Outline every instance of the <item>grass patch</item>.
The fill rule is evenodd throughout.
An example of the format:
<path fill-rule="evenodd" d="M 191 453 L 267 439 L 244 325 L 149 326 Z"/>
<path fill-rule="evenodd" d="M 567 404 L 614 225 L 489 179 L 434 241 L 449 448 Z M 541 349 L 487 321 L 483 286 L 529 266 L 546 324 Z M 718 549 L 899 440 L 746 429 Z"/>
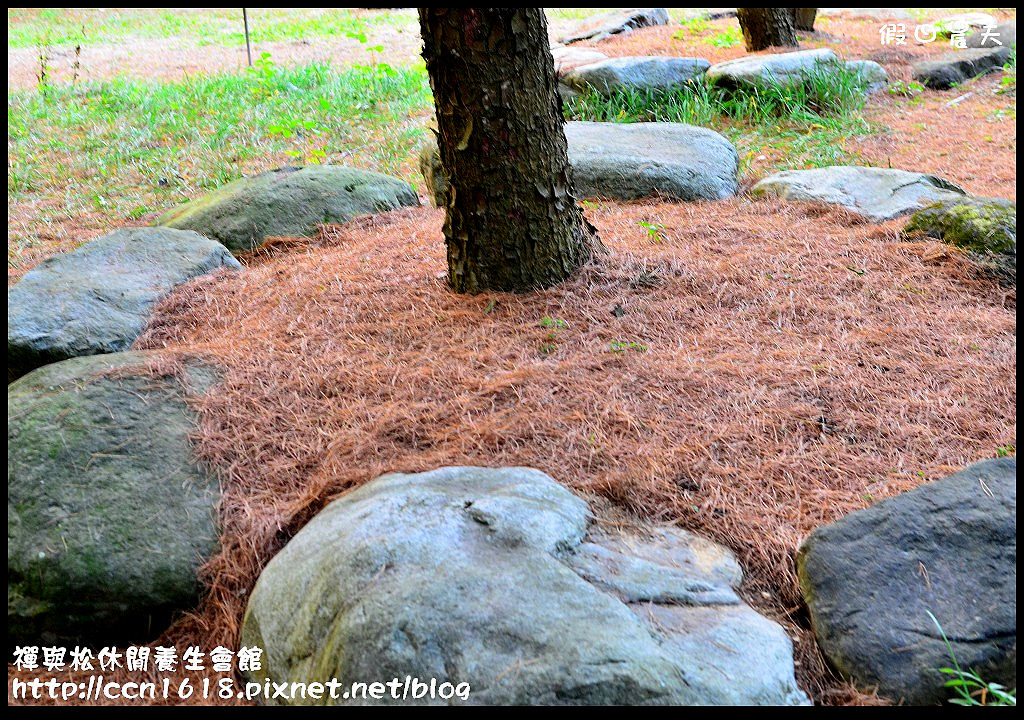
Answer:
<path fill-rule="evenodd" d="M 864 85 L 858 73 L 841 70 L 837 72 L 810 72 L 799 82 L 735 91 L 696 79 L 679 88 L 666 91 L 623 88 L 607 96 L 589 92 L 573 99 L 565 106 L 568 119 L 608 122 L 677 122 L 712 128 L 723 134 L 736 144 L 742 157 L 746 159 L 765 151 L 779 150 L 781 156 L 773 169 L 826 166 L 850 161 L 853 156 L 842 148 L 842 141 L 851 136 L 869 133 L 871 126 L 860 114 L 865 102 Z"/>
<path fill-rule="evenodd" d="M 394 69 L 382 64 L 336 70 L 325 63 L 278 69 L 266 58 L 249 72 L 191 77 L 182 82 L 164 83 L 122 78 L 108 82 L 46 87 L 45 92 L 23 91 L 8 94 L 8 170 L 9 208 L 23 202 L 32 206 L 34 222 L 76 217 L 97 212 L 112 220 L 133 220 L 168 207 L 248 173 L 287 164 L 330 162 L 361 166 L 414 180 L 409 159 L 422 131 L 417 123 L 405 124 L 409 117 L 430 108 L 431 96 L 424 67 Z M 32 238 L 9 232 L 9 257 L 14 245 L 32 242 Z"/>
<path fill-rule="evenodd" d="M 74 46 L 79 44 L 120 43 L 135 39 L 191 38 L 199 45 L 239 46 L 245 44 L 241 9 L 198 9 L 184 10 L 162 9 L 43 9 L 8 9 L 9 48 Z M 256 43 L 343 36 L 368 32 L 376 24 L 405 22 L 401 15 L 393 13 L 358 14 L 345 9 L 248 9 L 251 40 Z"/>

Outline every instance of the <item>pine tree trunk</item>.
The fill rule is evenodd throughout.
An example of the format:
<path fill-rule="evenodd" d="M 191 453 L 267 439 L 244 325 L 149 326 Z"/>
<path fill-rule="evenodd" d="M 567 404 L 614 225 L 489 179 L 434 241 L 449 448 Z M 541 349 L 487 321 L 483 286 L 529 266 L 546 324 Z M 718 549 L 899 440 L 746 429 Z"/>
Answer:
<path fill-rule="evenodd" d="M 798 46 L 795 31 L 793 9 L 789 8 L 737 8 L 737 16 L 744 38 L 747 51 L 753 52 L 776 46 Z"/>
<path fill-rule="evenodd" d="M 591 257 L 593 230 L 576 204 L 556 80 L 543 11 L 535 8 L 419 8 L 426 64 L 435 100 L 441 161 L 450 183 L 444 227 L 448 257 L 449 283 L 456 292 L 474 293 L 483 290 L 525 291 L 559 283 Z"/>
<path fill-rule="evenodd" d="M 814 31 L 814 24 L 817 12 L 817 8 L 794 8 L 794 25 L 796 30 L 811 32 Z"/>

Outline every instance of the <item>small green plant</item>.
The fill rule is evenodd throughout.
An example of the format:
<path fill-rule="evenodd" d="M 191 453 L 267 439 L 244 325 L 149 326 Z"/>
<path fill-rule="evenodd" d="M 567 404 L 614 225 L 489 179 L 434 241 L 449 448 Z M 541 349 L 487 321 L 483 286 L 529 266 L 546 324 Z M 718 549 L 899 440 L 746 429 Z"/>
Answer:
<path fill-rule="evenodd" d="M 920 83 L 915 81 L 905 82 L 901 80 L 897 80 L 889 83 L 887 90 L 888 94 L 907 97 L 913 97 L 923 92 L 926 88 Z"/>
<path fill-rule="evenodd" d="M 681 21 L 683 28 L 673 33 L 673 38 L 679 40 L 685 40 L 690 35 L 699 35 L 708 30 L 709 24 L 706 18 L 698 17 L 686 19 Z"/>
<path fill-rule="evenodd" d="M 996 458 L 1009 457 L 1015 457 L 1015 446 L 1009 444 L 1004 446 L 996 448 Z"/>
<path fill-rule="evenodd" d="M 544 316 L 540 321 L 540 326 L 549 330 L 545 337 L 545 341 L 539 348 L 540 353 L 546 355 L 553 353 L 557 348 L 557 343 L 559 331 L 567 328 L 568 324 L 560 318 L 548 316 Z"/>
<path fill-rule="evenodd" d="M 638 225 L 646 230 L 649 240 L 656 245 L 668 240 L 667 236 L 664 232 L 665 228 L 663 224 L 654 222 L 640 221 L 639 220 Z"/>
<path fill-rule="evenodd" d="M 952 689 L 957 696 L 950 699 L 948 703 L 964 706 L 1016 706 L 1015 689 L 1008 690 L 1001 684 L 986 682 L 973 672 L 965 671 L 960 667 L 951 644 L 940 623 L 930 611 L 925 611 L 937 628 L 949 653 L 953 666 L 938 668 L 939 672 L 952 676 L 943 686 Z"/>
<path fill-rule="evenodd" d="M 621 353 L 631 351 L 642 352 L 646 352 L 648 348 L 645 344 L 633 341 L 617 340 L 613 340 L 610 344 L 610 349 L 612 352 Z"/>
<path fill-rule="evenodd" d="M 735 28 L 729 27 L 723 31 L 712 36 L 709 41 L 712 46 L 720 48 L 729 48 L 734 47 L 742 43 L 743 39 L 741 33 Z"/>

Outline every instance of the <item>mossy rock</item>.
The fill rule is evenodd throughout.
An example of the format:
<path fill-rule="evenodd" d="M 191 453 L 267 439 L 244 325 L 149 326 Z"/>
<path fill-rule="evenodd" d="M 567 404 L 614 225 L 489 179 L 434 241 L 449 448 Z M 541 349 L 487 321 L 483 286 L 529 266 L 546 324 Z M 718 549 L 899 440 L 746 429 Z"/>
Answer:
<path fill-rule="evenodd" d="M 188 436 L 195 431 L 195 416 L 186 403 L 187 395 L 206 391 L 216 380 L 216 373 L 205 365 L 190 363 L 182 377 L 156 377 L 145 370 L 151 353 L 128 352 L 75 358 L 39 368 L 9 385 L 8 406 L 8 633 L 9 643 L 36 645 L 55 642 L 104 645 L 151 640 L 161 634 L 176 614 L 195 608 L 200 596 L 199 567 L 217 551 L 219 534 L 215 513 L 220 494 L 218 481 L 193 458 Z"/>
<path fill-rule="evenodd" d="M 953 200 L 944 200 L 928 206 L 912 216 L 905 229 L 908 238 L 931 237 L 964 250 L 975 262 L 981 271 L 1003 283 L 1016 286 L 1016 210 L 1014 201 L 995 198 L 974 198 L 966 196 Z"/>
<path fill-rule="evenodd" d="M 158 220 L 158 225 L 195 231 L 221 243 L 236 253 L 252 250 L 270 236 L 312 236 L 319 224 L 344 222 L 356 216 L 418 205 L 418 197 L 412 186 L 401 180 L 379 173 L 339 166 L 284 167 L 234 181 L 204 196 L 168 212 Z"/>

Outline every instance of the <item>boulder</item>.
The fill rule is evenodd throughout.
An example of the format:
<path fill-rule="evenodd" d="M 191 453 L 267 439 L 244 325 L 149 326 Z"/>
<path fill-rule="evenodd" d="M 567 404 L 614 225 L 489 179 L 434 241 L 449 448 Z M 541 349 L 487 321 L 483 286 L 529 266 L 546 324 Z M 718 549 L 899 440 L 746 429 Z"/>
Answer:
<path fill-rule="evenodd" d="M 868 60 L 853 60 L 845 63 L 847 69 L 857 73 L 867 93 L 872 93 L 885 89 L 888 84 L 888 75 L 886 71 L 879 63 Z"/>
<path fill-rule="evenodd" d="M 840 206 L 853 213 L 874 221 L 884 221 L 915 211 L 928 204 L 947 199 L 958 199 L 966 195 L 961 188 L 944 179 L 930 175 L 893 169 L 851 166 L 833 166 L 815 169 L 782 171 L 768 176 L 753 186 L 750 192 L 756 197 L 777 197 L 782 199 Z"/>
<path fill-rule="evenodd" d="M 600 41 L 612 35 L 627 32 L 644 27 L 662 25 L 667 25 L 669 21 L 667 10 L 663 8 L 652 8 L 650 9 L 635 9 L 615 10 L 588 18 L 582 21 L 568 33 L 559 39 L 561 43 L 566 45 L 583 40 Z"/>
<path fill-rule="evenodd" d="M 1011 53 L 1010 47 L 1004 46 L 992 48 L 972 48 L 953 51 L 936 58 L 915 63 L 912 67 L 913 78 L 930 89 L 944 90 L 981 74 L 1000 68 L 1009 60 Z"/>
<path fill-rule="evenodd" d="M 608 56 L 598 51 L 577 47 L 569 47 L 557 45 L 551 48 L 556 75 L 560 78 L 577 67 L 607 60 Z"/>
<path fill-rule="evenodd" d="M 706 80 L 710 83 L 733 88 L 755 87 L 770 83 L 777 84 L 785 84 L 799 81 L 809 73 L 841 68 L 843 64 L 832 50 L 827 48 L 782 53 L 746 56 L 712 65 L 706 72 Z"/>
<path fill-rule="evenodd" d="M 565 74 L 562 81 L 579 92 L 593 90 L 603 95 L 608 95 L 618 90 L 629 89 L 667 90 L 684 87 L 688 82 L 702 76 L 711 65 L 707 60 L 695 58 L 653 57 L 619 57 L 577 67 Z"/>
<path fill-rule="evenodd" d="M 948 243 L 964 250 L 982 272 L 1005 284 L 1016 286 L 1016 219 L 1015 202 L 996 198 L 979 198 L 964 196 L 938 202 L 919 211 L 912 216 L 904 230 L 910 238 L 926 236 Z"/>
<path fill-rule="evenodd" d="M 220 242 L 235 252 L 253 250 L 269 236 L 312 236 L 319 224 L 344 222 L 358 215 L 381 212 L 419 204 L 415 190 L 406 182 L 379 173 L 339 166 L 315 165 L 304 167 L 285 167 L 233 181 L 204 196 L 172 210 L 158 220 L 158 225 L 195 231 Z"/>
<path fill-rule="evenodd" d="M 1015 21 L 1008 21 L 987 30 L 982 29 L 968 35 L 965 42 L 969 48 L 993 48 L 1003 46 L 1007 47 L 1014 46 L 1016 42 Z"/>
<path fill-rule="evenodd" d="M 733 591 L 741 572 L 726 549 L 667 526 L 637 535 L 592 527 L 588 505 L 539 471 L 523 468 L 448 467 L 425 473 L 384 475 L 332 502 L 301 530 L 265 568 L 252 593 L 242 625 L 241 644 L 264 648 L 262 668 L 247 675 L 248 682 L 304 682 L 337 678 L 340 683 L 403 680 L 408 676 L 470 686 L 467 704 L 494 705 L 529 704 L 802 704 L 808 701 L 795 684 L 790 641 L 783 629 L 746 606 Z M 401 692 L 375 702 L 445 704 L 441 697 L 402 698 Z M 339 695 L 330 704 L 359 704 L 364 698 Z"/>
<path fill-rule="evenodd" d="M 223 245 L 193 232 L 163 228 L 135 228 L 119 230 L 89 242 L 71 252 L 51 257 L 26 274 L 8 292 L 8 350 L 9 380 L 44 364 L 78 356 L 115 352 L 128 349 L 147 324 L 156 301 L 180 284 L 223 267 L 237 269 L 241 266 Z"/>
<path fill-rule="evenodd" d="M 909 704 L 935 704 L 953 695 L 943 684 L 949 677 L 937 669 L 954 666 L 946 646 L 928 613 L 934 614 L 948 637 L 961 667 L 974 670 L 986 681 L 1016 686 L 1016 587 L 1015 458 L 1004 458 L 976 463 L 958 473 L 874 505 L 813 531 L 797 553 L 799 578 L 819 644 L 835 666 L 863 688 L 877 686 L 882 694 Z"/>
<path fill-rule="evenodd" d="M 216 552 L 219 543 L 215 512 L 220 492 L 217 480 L 193 458 L 188 436 L 196 430 L 194 413 L 185 401 L 189 395 L 205 392 L 216 380 L 216 373 L 204 364 L 188 363 L 179 378 L 154 376 L 146 367 L 153 354 L 129 352 L 74 358 L 37 369 L 8 386 L 8 642 L 23 644 L 59 643 L 105 645 L 153 640 L 165 629 L 175 614 L 195 608 L 202 588 L 196 576 L 201 565 Z"/>
<path fill-rule="evenodd" d="M 573 168 L 578 197 L 595 199 L 604 198 L 628 200 L 651 196 L 660 196 L 680 200 L 717 200 L 735 195 L 738 187 L 738 155 L 730 142 L 714 131 L 689 125 L 672 123 L 638 123 L 634 124 L 570 122 L 565 125 L 569 159 Z M 448 185 L 442 169 L 436 144 L 430 142 L 424 148 L 420 157 L 420 164 L 433 204 L 443 207 Z"/>

